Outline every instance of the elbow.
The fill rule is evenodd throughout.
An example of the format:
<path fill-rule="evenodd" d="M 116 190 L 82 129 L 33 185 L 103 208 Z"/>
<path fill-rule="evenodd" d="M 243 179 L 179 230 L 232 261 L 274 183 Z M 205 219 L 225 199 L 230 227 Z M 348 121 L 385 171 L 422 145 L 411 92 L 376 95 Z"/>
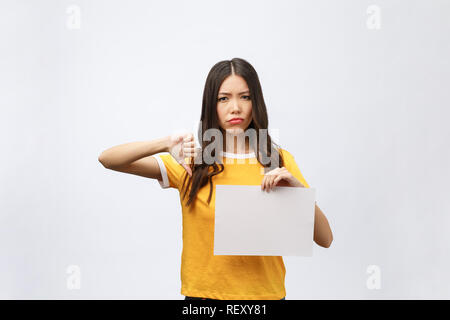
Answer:
<path fill-rule="evenodd" d="M 109 166 L 107 161 L 103 158 L 105 157 L 102 157 L 102 153 L 98 158 L 98 160 L 105 168 L 109 168 L 111 166 Z"/>
<path fill-rule="evenodd" d="M 333 241 L 333 236 L 331 235 L 329 239 L 327 239 L 329 240 L 325 242 L 323 246 L 325 248 L 329 248 L 331 245 Z"/>
<path fill-rule="evenodd" d="M 329 248 L 330 247 L 333 240 L 332 239 L 328 241 L 323 244 L 322 247 L 327 248 Z"/>
<path fill-rule="evenodd" d="M 333 241 L 333 236 L 331 235 L 329 239 L 321 241 L 320 243 L 316 243 L 320 246 L 324 248 L 329 248 L 331 245 Z"/>

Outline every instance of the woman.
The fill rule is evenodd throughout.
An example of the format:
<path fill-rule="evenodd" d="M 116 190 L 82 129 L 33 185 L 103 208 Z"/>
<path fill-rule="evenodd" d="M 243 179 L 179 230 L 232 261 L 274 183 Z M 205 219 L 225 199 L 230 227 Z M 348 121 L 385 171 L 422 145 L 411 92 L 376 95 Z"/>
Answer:
<path fill-rule="evenodd" d="M 276 299 L 284 299 L 286 294 L 284 281 L 285 277 L 285 267 L 281 256 L 225 256 L 213 254 L 215 188 L 215 184 L 261 185 L 261 189 L 268 192 L 276 186 L 309 187 L 291 154 L 275 145 L 267 133 L 268 125 L 268 116 L 258 76 L 253 67 L 246 60 L 235 58 L 230 61 L 221 61 L 214 65 L 208 75 L 204 89 L 201 118 L 198 135 L 201 140 L 201 149 L 196 148 L 192 134 L 177 134 L 149 141 L 135 142 L 116 146 L 106 150 L 100 155 L 99 160 L 106 168 L 150 178 L 157 179 L 163 188 L 175 188 L 179 189 L 183 218 L 183 246 L 181 270 L 182 287 L 181 292 L 188 299 L 251 300 Z M 320 246 L 328 248 L 333 240 L 331 229 L 325 216 L 316 203 L 315 210 L 314 241 Z M 203 133 L 212 131 L 222 133 L 209 143 Z M 252 131 L 256 134 L 256 139 L 242 139 L 243 133 Z M 213 143 L 217 148 L 210 148 Z"/>

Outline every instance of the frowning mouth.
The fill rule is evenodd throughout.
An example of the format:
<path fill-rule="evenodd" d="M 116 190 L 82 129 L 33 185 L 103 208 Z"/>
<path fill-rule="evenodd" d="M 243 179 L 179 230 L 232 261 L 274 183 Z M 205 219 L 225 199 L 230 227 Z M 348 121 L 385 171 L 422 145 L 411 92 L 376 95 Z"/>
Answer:
<path fill-rule="evenodd" d="M 232 119 L 231 119 L 228 121 L 232 124 L 238 124 L 242 122 L 244 120 L 241 118 L 234 118 Z"/>

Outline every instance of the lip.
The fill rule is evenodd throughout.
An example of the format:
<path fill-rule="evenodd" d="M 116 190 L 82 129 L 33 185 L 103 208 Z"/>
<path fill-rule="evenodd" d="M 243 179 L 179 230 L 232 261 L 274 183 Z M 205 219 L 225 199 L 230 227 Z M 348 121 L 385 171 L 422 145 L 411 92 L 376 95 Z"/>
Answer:
<path fill-rule="evenodd" d="M 227 121 L 233 124 L 238 124 L 244 121 L 243 120 L 242 118 L 232 118 L 234 119 L 229 119 L 231 120 Z"/>

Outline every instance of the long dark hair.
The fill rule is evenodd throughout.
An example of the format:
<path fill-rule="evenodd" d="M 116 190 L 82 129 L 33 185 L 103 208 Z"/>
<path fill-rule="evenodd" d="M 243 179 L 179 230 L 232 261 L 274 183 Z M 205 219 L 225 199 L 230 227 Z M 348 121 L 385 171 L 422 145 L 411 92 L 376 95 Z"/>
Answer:
<path fill-rule="evenodd" d="M 209 129 L 223 130 L 220 126 L 217 113 L 217 100 L 219 88 L 224 80 L 231 75 L 239 75 L 246 81 L 250 92 L 250 98 L 252 102 L 252 120 L 246 130 L 250 128 L 255 129 L 256 135 L 256 142 L 253 146 L 257 160 L 267 170 L 274 163 L 278 163 L 278 167 L 283 167 L 283 160 L 280 154 L 276 149 L 278 146 L 271 138 L 267 131 L 267 144 L 260 149 L 260 133 L 259 129 L 264 129 L 268 130 L 268 116 L 259 79 L 256 71 L 250 63 L 243 59 L 237 58 L 230 60 L 226 60 L 216 63 L 211 69 L 207 77 L 203 94 L 201 118 L 200 124 L 198 130 L 199 141 L 201 141 L 201 152 L 210 144 L 202 139 L 202 133 Z M 189 193 L 188 200 L 185 205 L 191 205 L 199 190 L 209 182 L 210 190 L 208 201 L 210 204 L 213 188 L 212 178 L 224 170 L 224 165 L 220 163 L 207 164 L 204 160 L 200 163 L 195 163 L 191 161 L 190 166 L 192 170 L 192 178 L 185 173 L 182 188 L 184 191 L 182 200 Z M 272 160 L 266 161 L 262 161 L 262 157 L 270 158 Z M 217 157 L 214 150 L 212 156 Z M 203 153 L 201 156 L 203 160 Z"/>

